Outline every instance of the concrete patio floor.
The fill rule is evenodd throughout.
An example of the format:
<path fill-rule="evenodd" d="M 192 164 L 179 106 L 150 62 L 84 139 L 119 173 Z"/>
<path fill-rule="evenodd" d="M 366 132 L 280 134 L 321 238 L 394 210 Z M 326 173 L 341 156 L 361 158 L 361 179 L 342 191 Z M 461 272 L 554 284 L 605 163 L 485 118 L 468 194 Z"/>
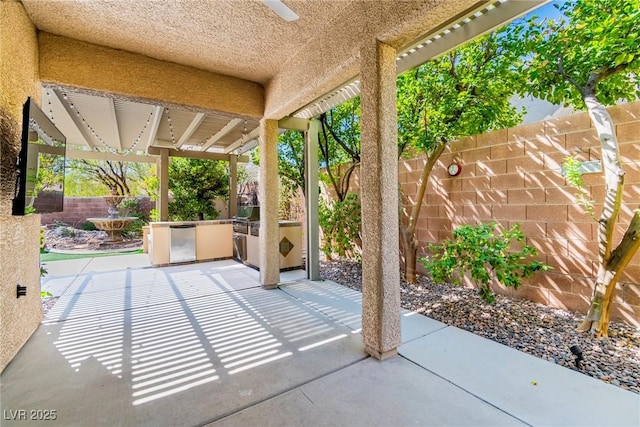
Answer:
<path fill-rule="evenodd" d="M 640 399 L 638 395 L 411 312 L 402 312 L 403 343 L 398 356 L 382 363 L 365 355 L 359 332 L 361 294 L 328 281 L 308 282 L 299 271 L 283 273 L 281 289 L 268 291 L 259 288 L 258 273 L 231 260 L 150 269 L 146 254 L 47 262 L 48 276 L 43 279 L 43 289 L 61 297 L 38 329 L 0 377 L 1 425 L 116 426 L 316 426 L 487 425 L 640 426 Z M 34 421 L 32 415 L 41 416 L 55 410 L 55 421 Z"/>

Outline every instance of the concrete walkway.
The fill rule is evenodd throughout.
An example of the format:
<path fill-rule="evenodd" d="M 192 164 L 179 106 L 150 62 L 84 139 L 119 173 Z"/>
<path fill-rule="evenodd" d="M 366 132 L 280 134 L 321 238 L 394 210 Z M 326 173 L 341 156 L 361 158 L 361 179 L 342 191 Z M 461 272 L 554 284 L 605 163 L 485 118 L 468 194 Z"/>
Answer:
<path fill-rule="evenodd" d="M 402 313 L 403 341 L 399 356 L 381 363 L 364 355 L 360 334 L 360 293 L 330 282 L 307 282 L 299 271 L 282 274 L 284 284 L 276 291 L 261 290 L 257 272 L 232 261 L 225 261 L 150 269 L 145 254 L 46 263 L 49 271 L 42 289 L 61 296 L 40 327 L 0 377 L 1 425 L 119 426 L 306 426 L 497 425 L 640 426 L 640 396 L 409 311 Z M 50 414 L 55 411 L 55 420 L 46 422 L 23 421 Z"/>

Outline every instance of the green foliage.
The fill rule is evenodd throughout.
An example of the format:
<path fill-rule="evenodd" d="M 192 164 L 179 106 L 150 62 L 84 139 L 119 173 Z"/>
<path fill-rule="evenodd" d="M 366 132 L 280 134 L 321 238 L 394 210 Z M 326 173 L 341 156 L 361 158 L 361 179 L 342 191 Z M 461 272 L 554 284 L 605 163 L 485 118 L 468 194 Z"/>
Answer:
<path fill-rule="evenodd" d="M 193 220 L 216 219 L 220 213 L 214 208 L 214 198 L 228 198 L 229 177 L 225 162 L 208 160 L 184 158 L 173 158 L 169 166 L 169 188 L 174 198 L 169 205 L 169 216 L 174 220 Z"/>
<path fill-rule="evenodd" d="M 149 217 L 151 217 L 148 219 L 152 222 L 156 222 L 160 221 L 160 214 L 159 210 L 154 208 L 155 209 L 151 209 Z"/>
<path fill-rule="evenodd" d="M 63 237 L 76 237 L 76 230 L 72 227 L 62 227 L 60 231 L 60 235 Z"/>
<path fill-rule="evenodd" d="M 54 295 L 47 291 L 42 291 L 40 292 L 40 296 L 41 298 L 54 297 L 52 296 Z"/>
<path fill-rule="evenodd" d="M 471 279 L 478 285 L 481 298 L 488 302 L 493 302 L 495 297 L 489 285 L 494 278 L 506 287 L 512 287 L 516 289 L 521 285 L 523 278 L 529 277 L 536 271 L 546 271 L 552 267 L 537 261 L 524 261 L 537 255 L 536 249 L 525 244 L 525 237 L 520 228 L 520 224 L 515 224 L 509 229 L 500 234 L 496 231 L 497 223 L 489 224 L 467 225 L 456 228 L 453 232 L 453 240 L 445 240 L 442 245 L 429 245 L 433 255 L 422 259 L 423 265 L 430 273 L 434 281 L 438 283 L 450 281 L 456 284 L 461 284 L 456 275 L 469 274 Z M 521 248 L 516 251 L 516 245 Z"/>
<path fill-rule="evenodd" d="M 153 188 L 153 183 L 157 183 L 155 176 L 155 166 L 147 163 L 142 163 L 107 161 L 70 159 L 65 178 L 65 196 L 95 196 L 107 194 L 111 188 L 116 188 L 120 195 L 130 195 L 145 194 L 153 196 L 157 187 Z"/>
<path fill-rule="evenodd" d="M 52 191 L 61 188 L 64 182 L 65 170 L 65 164 L 59 156 L 41 152 L 38 157 L 38 167 L 36 183 L 34 191 L 36 194 L 42 191 Z M 39 142 L 44 144 L 42 141 Z"/>
<path fill-rule="evenodd" d="M 320 180 L 331 187 L 339 201 L 344 201 L 350 190 L 350 182 L 353 171 L 360 165 L 360 142 L 361 138 L 360 119 L 361 113 L 360 98 L 356 97 L 320 115 L 319 149 L 320 153 L 319 159 L 320 165 L 326 172 L 320 175 Z"/>
<path fill-rule="evenodd" d="M 40 253 L 43 253 L 45 249 L 45 232 L 44 228 L 40 228 L 39 238 L 40 248 Z"/>
<path fill-rule="evenodd" d="M 44 277 L 48 272 L 46 268 L 45 267 L 46 264 L 40 264 L 39 270 L 40 276 L 40 277 Z"/>
<path fill-rule="evenodd" d="M 347 195 L 343 201 L 334 200 L 327 203 L 321 198 L 319 205 L 319 222 L 323 235 L 323 241 L 321 249 L 327 258 L 331 258 L 334 254 L 342 257 L 346 257 L 356 259 L 360 259 L 360 249 L 359 245 L 360 239 L 361 213 L 360 203 L 356 194 L 351 193 Z"/>
<path fill-rule="evenodd" d="M 520 21 L 511 26 L 506 39 L 513 50 L 522 56 L 516 64 L 523 77 L 521 91 L 557 104 L 570 105 L 578 109 L 585 109 L 584 96 L 595 96 L 603 105 L 613 105 L 621 100 L 631 101 L 640 97 L 640 87 L 637 83 L 637 74 L 640 68 L 640 0 L 570 0 L 554 4 L 563 15 L 559 20 L 541 20 L 534 16 L 526 21 Z"/>
<path fill-rule="evenodd" d="M 400 75 L 397 80 L 398 142 L 400 155 L 411 149 L 417 149 L 428 154 L 434 152 L 438 146 L 466 136 L 517 125 L 523 115 L 511 106 L 510 99 L 516 90 L 515 83 L 521 78 L 512 66 L 519 57 L 504 42 L 505 28 L 494 33 L 481 37 L 446 54 Z"/>
<path fill-rule="evenodd" d="M 139 237 L 142 233 L 142 227 L 148 224 L 148 219 L 141 208 L 139 199 L 135 198 L 127 198 L 119 205 L 122 216 L 131 216 L 137 218 L 122 231 L 122 235 L 125 237 Z"/>
<path fill-rule="evenodd" d="M 289 191 L 299 188 L 303 191 L 305 190 L 305 173 L 304 150 L 305 141 L 303 132 L 293 130 L 288 130 L 279 135 L 278 140 L 278 173 L 281 179 L 281 185 L 285 187 Z"/>
<path fill-rule="evenodd" d="M 93 231 L 97 230 L 97 228 L 94 223 L 93 223 L 90 221 L 85 221 L 80 225 L 80 229 L 86 231 Z"/>
<path fill-rule="evenodd" d="M 580 205 L 584 208 L 586 213 L 594 220 L 597 220 L 594 209 L 594 205 L 595 201 L 591 199 L 590 194 L 585 185 L 582 177 L 581 166 L 581 162 L 573 156 L 570 156 L 565 158 L 562 168 L 566 179 L 569 184 L 577 190 L 576 199 Z"/>

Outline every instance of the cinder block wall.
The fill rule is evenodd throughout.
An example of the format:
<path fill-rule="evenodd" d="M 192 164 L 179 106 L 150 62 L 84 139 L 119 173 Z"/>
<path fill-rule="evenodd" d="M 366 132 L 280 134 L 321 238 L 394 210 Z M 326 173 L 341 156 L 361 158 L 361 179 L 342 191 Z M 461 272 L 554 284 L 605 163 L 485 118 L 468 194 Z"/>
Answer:
<path fill-rule="evenodd" d="M 529 244 L 539 249 L 539 259 L 554 267 L 553 271 L 537 274 L 514 294 L 553 306 L 581 312 L 587 311 L 597 270 L 597 225 L 576 202 L 574 189 L 568 185 L 561 173 L 561 164 L 568 155 L 577 155 L 580 160 L 601 160 L 600 144 L 587 112 L 573 115 L 475 136 L 454 142 L 435 166 L 427 192 L 427 199 L 420 216 L 417 231 L 423 255 L 427 245 L 451 236 L 451 230 L 458 225 L 495 221 L 506 227 L 520 222 Z M 617 243 L 629 221 L 633 210 L 640 207 L 640 102 L 608 108 L 616 126 L 623 169 L 626 173 L 623 206 L 616 238 Z M 640 324 L 640 254 L 636 254 L 618 285 L 612 316 L 636 324 Z M 406 195 L 412 197 L 415 193 L 417 179 L 424 164 L 424 157 L 400 162 L 400 182 Z M 596 202 L 596 214 L 600 215 L 604 193 L 604 179 L 601 173 L 584 175 L 584 179 Z M 463 167 L 459 176 L 449 177 L 446 167 L 455 160 Z"/>
<path fill-rule="evenodd" d="M 52 224 L 57 221 L 78 227 L 88 218 L 97 217 L 104 217 L 108 216 L 108 206 L 103 197 L 65 197 L 63 212 L 41 214 L 41 221 L 42 225 Z M 150 210 L 155 207 L 155 202 L 153 202 L 147 197 L 138 197 L 142 211 L 149 215 Z"/>

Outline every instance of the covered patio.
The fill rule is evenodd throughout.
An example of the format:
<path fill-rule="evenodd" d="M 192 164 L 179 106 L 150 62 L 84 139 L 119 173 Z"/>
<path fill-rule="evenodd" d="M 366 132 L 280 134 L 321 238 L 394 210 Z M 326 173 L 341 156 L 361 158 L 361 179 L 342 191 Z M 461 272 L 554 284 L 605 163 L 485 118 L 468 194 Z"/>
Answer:
<path fill-rule="evenodd" d="M 21 425 L 37 416 L 56 414 L 46 425 L 85 425 L 100 426 L 291 425 L 380 426 L 399 425 L 504 425 L 629 426 L 638 424 L 640 403 L 638 395 L 411 312 L 401 311 L 403 336 L 398 356 L 383 363 L 367 355 L 361 338 L 361 294 L 329 281 L 308 281 L 301 270 L 283 273 L 279 290 L 264 290 L 260 285 L 258 272 L 232 260 L 150 269 L 145 255 L 128 255 L 52 262 L 42 288 L 60 297 L 32 338 L 2 374 L 2 425 Z"/>
<path fill-rule="evenodd" d="M 361 98 L 361 175 L 363 286 L 362 335 L 366 353 L 382 360 L 395 355 L 402 339 L 399 313 L 398 184 L 396 97 L 397 75 L 530 11 L 549 0 L 346 1 L 326 2 L 305 1 L 207 0 L 192 2 L 114 2 L 101 0 L 61 2 L 24 0 L 2 3 L 3 18 L 12 30 L 2 32 L 3 42 L 12 48 L 1 55 L 7 90 L 1 99 L 8 121 L 8 145 L 19 146 L 21 106 L 29 96 L 61 126 L 69 124 L 70 156 L 123 160 L 151 156 L 157 164 L 159 177 L 158 206 L 161 221 L 168 218 L 168 159 L 173 155 L 229 160 L 232 177 L 239 155 L 257 142 L 260 150 L 260 286 L 274 290 L 279 285 L 278 168 L 277 144 L 279 129 L 295 129 L 306 133 L 306 189 L 317 189 L 317 123 L 313 117 L 358 94 Z M 3 198 L 3 243 L 20 239 L 30 252 L 25 263 L 10 269 L 10 283 L 27 283 L 28 298 L 17 301 L 9 297 L 12 286 L 6 287 L 8 313 L 0 328 L 13 336 L 12 345 L 2 352 L 1 366 L 5 366 L 38 325 L 37 218 L 9 216 L 12 196 L 5 191 Z M 318 198 L 310 196 L 306 202 L 307 279 L 318 279 Z M 274 3 L 292 9 L 300 19 L 287 20 Z M 14 245 L 0 243 L 3 256 L 13 253 Z M 16 331 L 8 327 L 20 316 L 27 318 Z M 138 117 L 138 127 L 123 118 Z M 235 194 L 233 181 L 229 193 Z"/>
<path fill-rule="evenodd" d="M 160 167 L 160 217 L 167 219 L 167 165 L 171 154 L 228 159 L 233 165 L 251 137 L 260 146 L 260 273 L 229 260 L 150 269 L 141 259 L 107 258 L 51 264 L 42 289 L 61 297 L 41 323 L 38 265 L 38 216 L 11 217 L 11 180 L 2 175 L 0 250 L 3 260 L 1 382 L 2 425 L 24 425 L 24 420 L 49 419 L 48 425 L 432 425 L 638 425 L 638 396 L 400 308 L 399 295 L 397 128 L 395 107 L 396 75 L 538 6 L 545 0 L 365 1 L 341 2 L 285 1 L 302 16 L 298 23 L 285 23 L 261 1 L 222 0 L 193 2 L 27 1 L 2 3 L 2 42 L 11 48 L 0 53 L 3 76 L 0 106 L 10 132 L 3 136 L 3 166 L 17 140 L 22 104 L 29 95 L 47 112 L 42 87 L 51 89 L 51 102 L 66 111 L 65 120 L 76 126 L 88 149 L 75 155 L 122 159 L 131 156 L 152 156 Z M 363 294 L 317 279 L 317 199 L 307 201 L 307 272 L 281 273 L 278 267 L 278 204 L 277 137 L 281 127 L 307 132 L 307 188 L 317 188 L 314 116 L 359 93 L 362 101 Z M 83 95 L 111 98 L 104 108 L 115 118 L 143 104 L 140 127 L 128 131 L 94 129 L 98 135 L 114 134 L 109 142 L 85 130 L 66 108 L 66 98 L 79 102 Z M 26 298 L 15 298 L 16 282 L 28 288 Z M 159 120 L 164 114 L 176 117 L 175 129 Z M 3 262 L 16 256 L 16 248 L 24 249 L 15 265 Z"/>

